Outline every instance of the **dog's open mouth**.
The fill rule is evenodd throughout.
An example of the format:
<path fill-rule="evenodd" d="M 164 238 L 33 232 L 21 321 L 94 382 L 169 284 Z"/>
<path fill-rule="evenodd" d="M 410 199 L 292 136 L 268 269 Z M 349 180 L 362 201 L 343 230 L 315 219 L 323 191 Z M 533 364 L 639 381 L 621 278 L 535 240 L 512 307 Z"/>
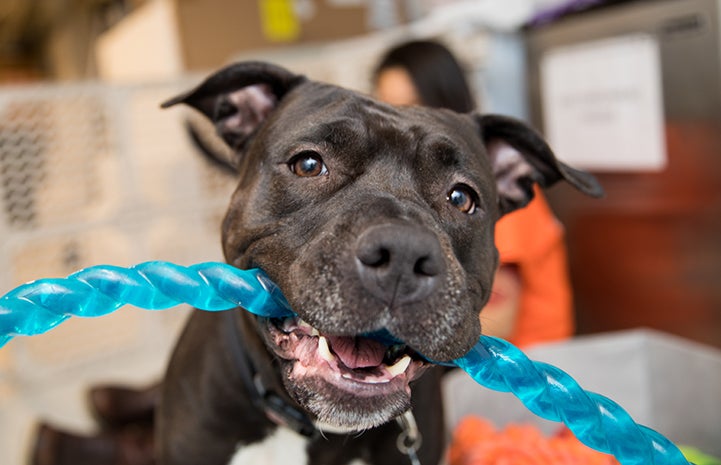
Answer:
<path fill-rule="evenodd" d="M 296 317 L 268 320 L 268 329 L 278 355 L 284 359 L 294 361 L 291 377 L 295 378 L 310 377 L 317 377 L 345 391 L 350 391 L 357 395 L 377 395 L 382 393 L 403 390 L 410 392 L 408 383 L 417 378 L 428 364 L 415 352 L 403 344 L 388 345 L 372 338 L 360 336 L 338 336 L 324 335 L 301 319 Z"/>

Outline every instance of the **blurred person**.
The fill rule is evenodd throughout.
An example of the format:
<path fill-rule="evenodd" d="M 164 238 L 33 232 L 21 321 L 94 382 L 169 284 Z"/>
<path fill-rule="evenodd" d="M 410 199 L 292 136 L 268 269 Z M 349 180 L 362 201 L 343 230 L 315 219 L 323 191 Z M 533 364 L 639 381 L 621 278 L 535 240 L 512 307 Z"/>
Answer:
<path fill-rule="evenodd" d="M 496 224 L 495 237 L 500 256 L 500 266 L 497 272 L 491 299 L 480 314 L 484 334 L 500 337 L 522 347 L 537 343 L 569 338 L 574 332 L 574 322 L 563 229 L 552 213 L 541 191 L 535 188 L 535 197 L 528 206 L 503 217 Z M 428 40 L 416 40 L 403 43 L 388 50 L 379 61 L 372 75 L 373 93 L 378 99 L 394 105 L 422 105 L 467 113 L 477 108 L 462 66 L 450 50 L 439 42 Z"/>
<path fill-rule="evenodd" d="M 467 82 L 463 68 L 449 49 L 437 42 L 429 41 L 414 41 L 404 43 L 387 51 L 373 72 L 373 85 L 375 94 L 378 99 L 394 105 L 421 105 L 437 108 L 445 108 L 461 113 L 465 113 L 475 110 L 476 106 L 470 86 Z"/>

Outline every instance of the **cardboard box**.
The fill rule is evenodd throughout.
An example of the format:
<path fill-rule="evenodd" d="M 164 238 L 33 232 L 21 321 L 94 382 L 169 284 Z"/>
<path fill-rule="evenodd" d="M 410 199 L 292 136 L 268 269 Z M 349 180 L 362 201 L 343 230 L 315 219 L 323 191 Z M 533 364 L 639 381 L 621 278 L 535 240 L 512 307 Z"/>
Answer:
<path fill-rule="evenodd" d="M 119 23 L 100 37 L 96 49 L 99 76 L 103 79 L 117 81 L 142 81 L 172 78 L 185 71 L 205 71 L 223 66 L 234 56 L 244 51 L 277 48 L 286 45 L 327 41 L 350 37 L 368 32 L 368 8 L 364 1 L 307 0 L 305 10 L 297 11 L 292 0 L 154 0 L 144 3 Z"/>
<path fill-rule="evenodd" d="M 312 1 L 312 10 L 302 17 L 284 7 L 291 3 L 284 0 L 239 1 L 235 0 L 176 0 L 177 22 L 184 66 L 189 70 L 201 70 L 215 67 L 226 62 L 233 54 L 247 50 L 271 47 L 293 43 L 333 40 L 348 37 L 366 32 L 366 6 L 351 3 L 348 7 L 344 3 L 325 0 Z"/>

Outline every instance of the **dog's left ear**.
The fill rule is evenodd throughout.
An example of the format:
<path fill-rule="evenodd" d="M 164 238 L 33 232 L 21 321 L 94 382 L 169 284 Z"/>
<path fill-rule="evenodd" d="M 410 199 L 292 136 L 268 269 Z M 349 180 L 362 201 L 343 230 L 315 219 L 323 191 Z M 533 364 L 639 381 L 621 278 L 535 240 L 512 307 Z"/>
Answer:
<path fill-rule="evenodd" d="M 194 89 L 164 102 L 161 107 L 166 108 L 179 103 L 184 103 L 198 110 L 211 120 L 222 139 L 239 155 L 253 134 L 260 127 L 286 94 L 294 87 L 307 79 L 303 76 L 295 74 L 281 67 L 264 62 L 251 61 L 234 64 L 226 67 L 212 75 Z"/>
<path fill-rule="evenodd" d="M 521 121 L 500 115 L 475 115 L 481 136 L 490 158 L 496 180 L 499 197 L 499 208 L 502 215 L 527 205 L 533 197 L 533 185 L 537 184 L 543 187 L 548 187 L 560 180 L 565 180 L 584 193 L 593 197 L 600 197 L 604 195 L 604 191 L 593 175 L 573 168 L 557 160 L 549 146 L 537 132 Z"/>

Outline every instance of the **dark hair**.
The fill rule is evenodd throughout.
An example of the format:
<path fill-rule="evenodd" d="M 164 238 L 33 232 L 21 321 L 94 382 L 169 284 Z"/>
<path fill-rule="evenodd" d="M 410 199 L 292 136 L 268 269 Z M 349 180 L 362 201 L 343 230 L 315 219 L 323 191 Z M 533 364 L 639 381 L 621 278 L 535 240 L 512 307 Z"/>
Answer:
<path fill-rule="evenodd" d="M 437 42 L 426 40 L 417 40 L 403 43 L 394 47 L 387 52 L 376 67 L 373 76 L 373 82 L 376 83 L 381 72 L 391 67 L 401 67 L 408 73 L 415 87 L 422 104 L 430 107 L 450 109 L 462 113 L 468 112 L 475 109 L 475 102 L 461 66 L 449 49 Z"/>

